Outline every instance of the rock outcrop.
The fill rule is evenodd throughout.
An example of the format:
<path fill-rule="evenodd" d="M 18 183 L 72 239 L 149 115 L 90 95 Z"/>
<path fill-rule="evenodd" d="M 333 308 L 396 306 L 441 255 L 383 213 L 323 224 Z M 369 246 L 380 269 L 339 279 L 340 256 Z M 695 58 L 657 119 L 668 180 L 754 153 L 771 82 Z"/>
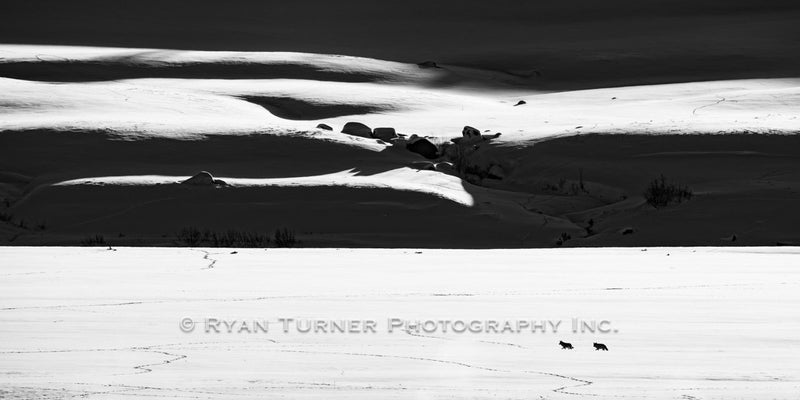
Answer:
<path fill-rule="evenodd" d="M 470 145 L 482 141 L 483 137 L 479 129 L 469 126 L 465 126 L 462 130 L 462 137 L 458 138 L 451 139 L 451 142 L 456 143 L 460 145 Z"/>
<path fill-rule="evenodd" d="M 200 186 L 212 186 L 219 185 L 223 186 L 228 184 L 224 181 L 219 179 L 215 179 L 209 172 L 205 171 L 201 171 L 190 178 L 180 182 L 185 185 Z"/>
<path fill-rule="evenodd" d="M 326 124 L 322 123 L 318 124 L 315 128 L 325 130 L 332 131 L 333 129 L 332 127 Z"/>
<path fill-rule="evenodd" d="M 473 127 L 469 126 L 465 126 L 462 130 L 462 136 L 463 138 L 468 140 L 476 138 L 481 138 L 481 132 L 477 129 Z"/>
<path fill-rule="evenodd" d="M 430 60 L 428 61 L 421 62 L 417 64 L 420 68 L 442 68 L 435 62 Z"/>
<path fill-rule="evenodd" d="M 412 141 L 410 141 L 406 144 L 406 148 L 410 151 L 421 155 L 426 158 L 430 159 L 434 159 L 438 157 L 438 148 L 431 142 L 427 139 L 423 138 L 416 138 Z"/>
<path fill-rule="evenodd" d="M 368 138 L 372 138 L 372 129 L 366 125 L 362 123 L 356 122 L 348 122 L 343 126 L 342 133 L 360 137 Z"/>
<path fill-rule="evenodd" d="M 390 127 L 377 127 L 372 132 L 372 137 L 378 139 L 385 141 L 389 141 L 398 137 L 398 136 L 394 128 Z"/>

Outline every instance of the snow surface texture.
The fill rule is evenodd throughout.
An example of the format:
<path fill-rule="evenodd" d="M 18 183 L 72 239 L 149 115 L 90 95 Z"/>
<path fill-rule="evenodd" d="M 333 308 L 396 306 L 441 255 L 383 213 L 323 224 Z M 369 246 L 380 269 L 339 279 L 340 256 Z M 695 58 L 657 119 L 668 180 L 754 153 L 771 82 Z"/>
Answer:
<path fill-rule="evenodd" d="M 292 53 L 247 53 L 4 45 L 0 47 L 0 67 L 5 66 L 3 76 L 25 75 L 29 70 L 46 65 L 53 69 L 36 80 L 88 80 L 92 82 L 49 83 L 2 79 L 4 117 L 0 129 L 102 129 L 150 135 L 195 135 L 205 133 L 238 133 L 279 129 L 307 130 L 322 118 L 314 114 L 330 115 L 324 122 L 340 127 L 357 113 L 359 121 L 371 126 L 392 126 L 402 132 L 451 137 L 469 124 L 504 133 L 510 141 L 528 140 L 562 134 L 589 133 L 709 133 L 746 131 L 763 132 L 796 131 L 800 125 L 794 109 L 800 100 L 800 79 L 759 79 L 625 87 L 548 93 L 523 88 L 532 81 L 516 77 L 461 68 L 447 69 L 422 69 L 415 65 L 353 57 Z M 281 107 L 281 100 L 289 99 L 312 105 L 311 111 L 294 116 L 305 121 L 279 118 L 246 98 Z M 261 79 L 246 79 L 249 75 L 236 67 L 246 66 L 261 75 Z M 78 76 L 70 76 L 71 65 L 80 65 Z M 324 109 L 342 109 L 343 115 L 331 115 Z M 175 78 L 145 78 L 154 75 L 171 75 Z M 528 102 L 524 107 L 511 107 L 520 100 Z M 227 79 L 206 79 L 200 77 L 216 75 Z M 208 71 L 197 73 L 204 66 Z"/>
<path fill-rule="evenodd" d="M 175 233 L 186 226 L 223 231 L 229 229 L 271 231 L 284 226 L 296 231 L 306 246 L 550 247 L 556 245 L 767 245 L 800 243 L 796 202 L 800 185 L 797 106 L 800 102 L 800 80 L 787 78 L 713 81 L 552 92 L 541 90 L 541 78 L 444 65 L 437 68 L 357 57 L 281 52 L 219 52 L 0 44 L 0 158 L 1 232 L 9 244 L 77 244 L 86 236 L 116 237 L 116 244 L 176 245 Z M 692 201 L 659 212 L 646 204 L 642 195 L 649 182 L 662 174 L 694 191 Z M 391 127 L 404 136 L 391 142 L 340 133 L 351 120 L 373 127 Z M 417 134 L 439 147 L 442 157 L 431 162 L 405 149 Z M 448 153 L 444 145 L 460 135 L 465 125 L 475 126 L 487 138 Z M 190 189 L 174 184 L 205 170 L 230 185 Z M 333 130 L 315 129 L 318 124 L 328 124 Z"/>
<path fill-rule="evenodd" d="M 216 399 L 259 398 L 379 399 L 532 398 L 557 399 L 592 398 L 658 399 L 795 399 L 800 389 L 797 304 L 800 287 L 800 249 L 678 248 L 461 251 L 449 250 L 308 250 L 100 248 L 1 248 L 0 303 L 0 397 L 7 399 L 53 398 L 130 399 L 143 397 Z M 388 333 L 385 318 L 473 320 L 564 320 L 557 333 Z M 377 333 L 345 334 L 283 333 L 277 318 L 379 321 Z M 203 318 L 270 321 L 268 333 L 204 333 Z M 570 318 L 610 321 L 617 333 L 571 333 Z M 199 323 L 191 333 L 182 332 L 178 323 L 187 316 Z M 610 351 L 593 351 L 592 342 L 606 343 Z M 559 340 L 573 343 L 575 350 L 560 350 Z"/>

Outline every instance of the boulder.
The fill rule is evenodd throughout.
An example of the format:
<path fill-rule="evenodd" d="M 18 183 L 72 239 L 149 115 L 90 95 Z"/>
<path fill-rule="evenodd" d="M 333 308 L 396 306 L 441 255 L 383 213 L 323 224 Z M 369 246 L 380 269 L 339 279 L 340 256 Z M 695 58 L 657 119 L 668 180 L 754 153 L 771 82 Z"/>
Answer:
<path fill-rule="evenodd" d="M 518 106 L 527 104 L 526 101 L 522 100 L 518 101 L 514 106 Z"/>
<path fill-rule="evenodd" d="M 390 127 L 379 127 L 374 129 L 372 133 L 372 137 L 380 140 L 389 141 L 398 137 L 396 132 L 394 128 Z"/>
<path fill-rule="evenodd" d="M 325 130 L 332 131 L 333 129 L 332 127 L 326 124 L 322 123 L 318 124 L 315 128 Z"/>
<path fill-rule="evenodd" d="M 414 141 L 407 144 L 406 147 L 409 151 L 419 154 L 426 158 L 430 159 L 434 159 L 438 157 L 438 149 L 433 143 L 428 140 L 424 138 L 419 138 Z"/>
<path fill-rule="evenodd" d="M 347 122 L 344 126 L 341 133 L 367 138 L 372 138 L 372 129 L 364 124 L 357 122 Z"/>
<path fill-rule="evenodd" d="M 201 171 L 192 177 L 181 182 L 182 184 L 200 186 L 212 186 L 216 183 L 213 177 L 209 172 L 205 171 Z"/>
<path fill-rule="evenodd" d="M 428 60 L 428 61 L 421 62 L 417 64 L 420 68 L 442 68 L 438 66 L 436 62 Z"/>
<path fill-rule="evenodd" d="M 435 170 L 441 172 L 447 173 L 450 174 L 454 174 L 457 172 L 453 164 L 449 162 L 442 162 L 435 164 Z"/>
<path fill-rule="evenodd" d="M 465 126 L 462 130 L 462 135 L 466 140 L 477 138 L 481 138 L 481 132 L 477 129 L 469 126 Z"/>
<path fill-rule="evenodd" d="M 458 138 L 451 139 L 451 142 L 455 143 L 461 146 L 470 145 L 475 144 L 484 140 L 484 137 L 479 130 L 473 127 L 469 126 L 465 126 L 462 130 L 462 137 Z"/>

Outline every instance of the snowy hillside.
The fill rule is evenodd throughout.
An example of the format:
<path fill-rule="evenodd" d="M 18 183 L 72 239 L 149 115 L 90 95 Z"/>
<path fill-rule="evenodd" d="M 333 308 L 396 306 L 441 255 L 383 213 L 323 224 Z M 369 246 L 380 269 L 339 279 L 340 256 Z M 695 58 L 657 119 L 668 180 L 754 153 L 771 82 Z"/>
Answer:
<path fill-rule="evenodd" d="M 284 227 L 295 231 L 306 246 L 547 247 L 558 245 L 648 245 L 795 244 L 800 241 L 793 218 L 800 179 L 797 171 L 800 79 L 746 79 L 565 91 L 541 91 L 539 78 L 438 64 L 417 65 L 357 57 L 294 53 L 222 52 L 16 45 L 0 45 L 0 173 L 4 239 L 11 244 L 73 244 L 100 235 L 118 244 L 180 245 L 175 233 L 187 228 L 217 231 L 232 229 L 267 232 Z M 647 204 L 642 196 L 649 182 L 662 175 L 692 190 L 693 200 L 661 211 Z M 180 181 L 205 170 L 227 184 L 204 188 L 181 186 Z M 367 134 L 341 132 L 349 121 L 367 124 Z M 450 142 L 468 131 L 483 137 Z M 382 128 L 387 136 L 372 138 L 370 128 Z M 742 216 L 736 221 L 720 217 L 731 213 Z"/>

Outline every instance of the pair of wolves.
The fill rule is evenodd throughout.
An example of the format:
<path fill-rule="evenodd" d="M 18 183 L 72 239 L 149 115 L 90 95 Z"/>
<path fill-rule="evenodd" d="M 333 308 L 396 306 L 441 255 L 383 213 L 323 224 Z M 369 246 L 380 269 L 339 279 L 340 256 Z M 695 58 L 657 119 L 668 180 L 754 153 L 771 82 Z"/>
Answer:
<path fill-rule="evenodd" d="M 604 344 L 594 342 L 593 346 L 596 351 L 599 350 L 608 351 L 608 347 Z M 563 341 L 559 341 L 559 345 L 560 345 L 562 349 L 570 349 L 570 350 L 574 348 L 572 344 Z"/>

